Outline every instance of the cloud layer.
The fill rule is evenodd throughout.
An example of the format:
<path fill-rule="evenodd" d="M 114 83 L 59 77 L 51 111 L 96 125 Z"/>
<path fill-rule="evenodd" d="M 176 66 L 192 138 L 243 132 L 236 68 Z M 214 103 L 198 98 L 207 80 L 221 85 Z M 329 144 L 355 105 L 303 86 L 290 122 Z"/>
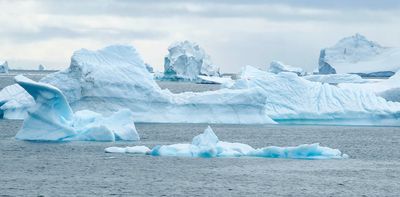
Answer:
<path fill-rule="evenodd" d="M 0 15 L 0 59 L 8 60 L 11 68 L 36 68 L 38 64 L 43 64 L 48 68 L 59 69 L 68 66 L 70 57 L 73 51 L 82 48 L 96 49 L 111 44 L 132 44 L 138 49 L 145 61 L 151 63 L 157 70 L 162 70 L 163 58 L 167 52 L 168 45 L 175 41 L 188 39 L 199 43 L 211 56 L 216 64 L 220 65 L 223 72 L 238 72 L 242 66 L 248 64 L 264 68 L 273 60 L 279 60 L 289 64 L 303 67 L 311 72 L 316 66 L 320 48 L 332 45 L 341 38 L 358 32 L 384 45 L 400 46 L 400 25 L 400 3 L 396 1 L 309 1 L 304 0 L 268 1 L 225 0 L 219 1 L 146 1 L 110 0 L 88 1 L 75 0 L 67 1 L 12 1 L 2 0 L 0 4 L 2 11 Z"/>

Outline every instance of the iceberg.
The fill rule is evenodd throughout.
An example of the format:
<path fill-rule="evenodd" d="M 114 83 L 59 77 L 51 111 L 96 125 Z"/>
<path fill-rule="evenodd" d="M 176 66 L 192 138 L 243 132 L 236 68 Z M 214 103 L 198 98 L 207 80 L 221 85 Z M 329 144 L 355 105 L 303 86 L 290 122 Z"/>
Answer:
<path fill-rule="evenodd" d="M 197 80 L 199 75 L 212 76 L 220 76 L 219 67 L 212 63 L 210 58 L 208 54 L 197 44 L 192 42 L 186 41 L 181 42 L 177 42 L 171 45 L 168 49 L 169 53 L 165 58 L 164 67 L 164 78 L 168 79 L 177 80 L 184 80 L 193 81 Z"/>
<path fill-rule="evenodd" d="M 30 94 L 34 98 L 36 103 L 28 112 L 28 117 L 26 117 L 20 130 L 16 135 L 16 139 L 25 140 L 56 141 L 71 141 L 75 140 L 98 141 L 133 140 L 139 140 L 132 116 L 132 112 L 126 109 L 122 109 L 114 113 L 108 117 L 104 117 L 100 114 L 87 110 L 79 111 L 74 114 L 62 92 L 54 86 L 47 84 L 35 82 L 21 75 L 15 77 L 16 82 Z"/>
<path fill-rule="evenodd" d="M 391 77 L 396 71 L 400 69 L 400 65 L 398 63 L 400 60 L 400 48 L 384 47 L 375 42 L 368 40 L 364 35 L 356 34 L 353 36 L 347 37 L 342 39 L 332 47 L 323 49 L 321 51 L 319 59 L 319 74 L 336 74 L 351 73 L 360 75 L 364 77 Z"/>
<path fill-rule="evenodd" d="M 8 73 L 9 71 L 8 62 L 6 61 L 1 61 L 0 59 L 0 73 Z"/>
<path fill-rule="evenodd" d="M 356 89 L 350 89 L 338 87 L 333 85 L 310 81 L 298 76 L 293 73 L 284 72 L 277 74 L 263 71 L 247 65 L 243 70 L 239 78 L 232 87 L 232 89 L 245 89 L 259 87 L 266 101 L 265 106 L 265 113 L 270 117 L 277 122 L 291 120 L 335 120 L 370 119 L 393 118 L 398 118 L 400 114 L 400 103 L 387 101 L 384 98 L 377 96 L 372 92 Z"/>
<path fill-rule="evenodd" d="M 295 73 L 299 76 L 301 76 L 305 75 L 305 71 L 301 68 L 292 66 L 290 65 L 286 65 L 281 62 L 277 61 L 272 61 L 270 64 L 268 71 L 273 73 L 277 74 L 281 72 L 290 72 Z"/>
<path fill-rule="evenodd" d="M 400 102 L 400 71 L 398 71 L 392 76 L 390 78 L 379 81 L 372 82 L 368 83 L 358 84 L 354 83 L 344 84 L 339 84 L 340 87 L 344 89 L 348 89 L 354 91 L 361 90 L 374 93 L 378 96 L 382 97 L 389 101 Z"/>
<path fill-rule="evenodd" d="M 305 76 L 302 78 L 309 80 L 309 81 L 325 83 L 333 84 L 348 83 L 365 83 L 369 82 L 358 75 L 354 74 L 326 74 L 324 75 L 318 74 L 316 75 L 311 75 Z"/>
<path fill-rule="evenodd" d="M 2 116 L 2 118 L 7 119 L 23 119 L 28 116 L 27 111 L 30 107 L 35 106 L 35 102 L 31 95 L 26 92 L 22 87 L 17 84 L 13 84 L 4 88 L 0 91 L 0 112 Z"/>
<path fill-rule="evenodd" d="M 321 146 L 317 143 L 313 144 L 305 144 L 294 147 L 281 147 L 271 146 L 256 149 L 246 144 L 220 141 L 209 125 L 203 133 L 194 137 L 191 144 L 177 144 L 156 146 L 151 150 L 145 146 L 121 147 L 109 147 L 105 149 L 105 153 L 131 153 L 147 155 L 160 156 L 191 157 L 211 158 L 218 157 L 251 157 L 274 158 L 305 159 L 339 159 L 348 158 L 348 155 L 342 154 L 340 150 Z"/>
<path fill-rule="evenodd" d="M 155 81 L 152 75 L 147 71 L 146 67 L 135 48 L 129 46 L 115 45 L 96 51 L 92 51 L 84 49 L 75 52 L 71 59 L 71 66 L 65 70 L 47 75 L 41 82 L 50 84 L 58 88 L 64 93 L 72 108 L 76 111 L 86 109 L 107 115 L 121 108 L 131 109 L 135 122 L 190 123 L 217 123 L 240 124 L 275 124 L 264 112 L 265 98 L 257 88 L 239 89 L 235 90 L 227 89 L 197 93 L 189 92 L 174 94 L 167 90 L 162 90 Z"/>
<path fill-rule="evenodd" d="M 45 68 L 41 63 L 38 67 L 38 70 L 41 71 L 45 70 Z"/>
<path fill-rule="evenodd" d="M 201 76 L 201 75 L 197 77 L 201 80 L 199 83 L 206 84 L 219 84 L 223 85 L 227 87 L 231 86 L 234 82 L 234 80 L 230 77 L 219 77 Z"/>

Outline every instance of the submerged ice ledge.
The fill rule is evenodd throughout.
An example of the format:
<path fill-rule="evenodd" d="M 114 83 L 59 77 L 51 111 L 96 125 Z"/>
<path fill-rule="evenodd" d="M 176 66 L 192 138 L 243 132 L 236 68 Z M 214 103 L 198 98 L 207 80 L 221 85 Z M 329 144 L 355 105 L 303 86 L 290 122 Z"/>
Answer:
<path fill-rule="evenodd" d="M 270 146 L 256 149 L 246 144 L 220 141 L 211 128 L 209 126 L 203 133 L 194 137 L 191 144 L 185 144 L 159 145 L 151 149 L 145 146 L 121 147 L 109 147 L 105 149 L 105 153 L 126 153 L 159 156 L 193 157 L 211 158 L 216 157 L 240 157 L 244 156 L 251 157 L 276 158 L 305 159 L 339 159 L 348 158 L 349 156 L 345 154 L 342 154 L 340 150 L 327 147 L 320 146 L 319 143 L 309 144 L 305 144 L 294 147 L 284 147 Z"/>

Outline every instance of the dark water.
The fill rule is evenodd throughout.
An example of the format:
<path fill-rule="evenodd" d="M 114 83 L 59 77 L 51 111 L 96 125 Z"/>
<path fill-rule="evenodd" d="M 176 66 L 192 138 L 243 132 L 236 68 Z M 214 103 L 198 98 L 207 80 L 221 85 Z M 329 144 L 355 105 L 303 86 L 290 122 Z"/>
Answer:
<path fill-rule="evenodd" d="M 216 158 L 212 159 L 140 156 L 124 154 L 108 154 L 103 151 L 107 146 L 145 145 L 152 147 L 157 144 L 167 144 L 191 141 L 192 137 L 203 131 L 207 125 L 201 124 L 137 124 L 137 128 L 142 140 L 136 143 L 73 142 L 67 143 L 45 143 L 18 141 L 13 138 L 20 126 L 22 121 L 0 120 L 0 194 L 14 196 L 126 196 L 400 196 L 400 127 L 345 127 L 323 126 L 287 126 L 265 125 L 211 125 L 221 140 L 246 143 L 256 147 L 272 145 L 284 146 L 318 142 L 325 146 L 340 149 L 352 158 L 343 160 L 301 160 L 250 158 Z"/>

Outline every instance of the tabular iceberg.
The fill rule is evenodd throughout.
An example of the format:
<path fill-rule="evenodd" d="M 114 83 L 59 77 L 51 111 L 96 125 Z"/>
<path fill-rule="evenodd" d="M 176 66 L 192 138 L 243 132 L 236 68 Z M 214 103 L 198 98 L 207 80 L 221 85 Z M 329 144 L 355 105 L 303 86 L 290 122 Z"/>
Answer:
<path fill-rule="evenodd" d="M 211 128 L 209 126 L 203 133 L 194 137 L 191 144 L 177 144 L 157 146 L 150 150 L 150 149 L 144 146 L 124 147 L 126 148 L 114 147 L 109 147 L 105 149 L 105 152 L 110 153 L 126 153 L 143 154 L 157 156 L 197 157 L 210 158 L 215 157 L 240 157 L 244 156 L 253 157 L 276 158 L 307 159 L 337 159 L 348 158 L 348 155 L 342 154 L 340 150 L 321 146 L 317 143 L 300 145 L 295 147 L 280 147 L 272 146 L 256 149 L 246 144 L 220 141 Z"/>
<path fill-rule="evenodd" d="M 383 47 L 375 42 L 367 40 L 367 38 L 359 34 L 353 36 L 344 38 L 338 42 L 335 46 L 328 48 L 322 49 L 319 59 L 319 73 L 322 74 L 349 73 L 354 73 L 363 76 L 385 77 L 389 77 L 395 73 L 400 67 L 399 63 L 400 59 L 400 48 L 395 48 Z"/>
<path fill-rule="evenodd" d="M 312 82 L 302 78 L 293 73 L 289 73 L 285 72 L 276 74 L 259 70 L 253 67 L 247 66 L 242 72 L 240 77 L 231 88 L 236 89 L 245 89 L 259 87 L 266 100 L 265 107 L 265 113 L 275 121 L 286 120 L 293 120 L 297 119 L 302 120 L 357 119 L 394 118 L 398 118 L 400 114 L 400 103 L 396 102 L 389 102 L 371 92 L 355 89 L 347 89 L 317 82 Z"/>
<path fill-rule="evenodd" d="M 212 76 L 220 76 L 219 67 L 212 63 L 210 57 L 205 52 L 198 44 L 192 42 L 186 41 L 173 43 L 168 49 L 169 53 L 165 58 L 164 69 L 164 78 L 172 79 L 177 80 L 186 80 L 193 81 L 197 80 L 199 75 Z"/>
<path fill-rule="evenodd" d="M 6 61 L 1 61 L 0 59 L 0 73 L 8 73 L 9 71 L 8 62 Z"/>
<path fill-rule="evenodd" d="M 286 65 L 281 62 L 277 61 L 272 61 L 270 64 L 268 71 L 273 73 L 277 74 L 281 72 L 291 72 L 295 73 L 300 76 L 301 76 L 305 75 L 305 71 L 301 68 L 292 66 L 290 65 Z"/>
<path fill-rule="evenodd" d="M 15 137 L 22 140 L 62 141 L 80 140 L 101 141 L 130 140 L 140 140 L 133 122 L 132 113 L 128 110 L 122 109 L 110 116 L 106 117 L 94 112 L 86 110 L 73 113 L 63 93 L 58 89 L 48 84 L 40 83 L 35 82 L 21 75 L 15 77 L 16 82 L 28 92 L 34 98 L 36 103 L 28 112 L 28 116 L 24 121 L 22 127 Z"/>
<path fill-rule="evenodd" d="M 214 91 L 195 93 L 189 92 L 174 94 L 167 90 L 162 90 L 153 79 L 152 75 L 147 71 L 145 65 L 139 55 L 133 47 L 127 46 L 115 45 L 96 51 L 91 51 L 84 49 L 75 52 L 71 59 L 71 64 L 68 69 L 48 75 L 41 81 L 58 87 L 65 95 L 71 106 L 75 110 L 89 109 L 104 114 L 108 114 L 120 108 L 129 108 L 133 113 L 136 122 L 161 122 L 184 123 L 242 123 L 246 124 L 259 123 L 276 123 L 266 115 L 264 110 L 265 98 L 256 88 L 240 89 L 235 90 L 225 89 Z"/>
<path fill-rule="evenodd" d="M 28 94 L 22 87 L 17 84 L 13 84 L 15 85 L 11 85 L 4 88 L 0 91 L 0 112 L 2 116 L 2 118 L 7 119 L 23 119 L 28 116 L 27 112 L 28 108 L 29 108 L 35 105 L 35 102 L 31 95 Z"/>

